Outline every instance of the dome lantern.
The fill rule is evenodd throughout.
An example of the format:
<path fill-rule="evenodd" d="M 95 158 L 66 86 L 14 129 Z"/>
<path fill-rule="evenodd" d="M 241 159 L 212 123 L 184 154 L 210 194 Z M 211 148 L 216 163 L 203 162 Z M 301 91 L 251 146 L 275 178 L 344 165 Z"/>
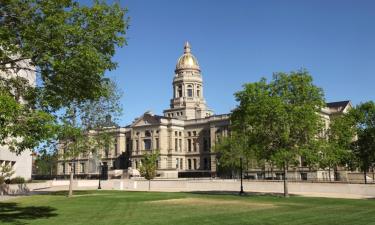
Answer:
<path fill-rule="evenodd" d="M 200 70 L 200 68 L 197 60 L 193 54 L 191 52 L 191 47 L 189 43 L 190 42 L 186 42 L 184 46 L 184 54 L 178 59 L 176 67 L 176 71 L 186 69 Z"/>

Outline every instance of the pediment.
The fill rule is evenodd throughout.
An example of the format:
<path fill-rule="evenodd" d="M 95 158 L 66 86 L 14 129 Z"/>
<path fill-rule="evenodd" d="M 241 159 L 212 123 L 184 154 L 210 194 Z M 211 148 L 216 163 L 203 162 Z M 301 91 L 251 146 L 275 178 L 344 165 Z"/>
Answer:
<path fill-rule="evenodd" d="M 148 113 L 145 113 L 140 117 L 135 120 L 132 124 L 131 127 L 145 126 L 150 125 L 159 125 L 160 123 L 160 116 L 153 115 Z"/>

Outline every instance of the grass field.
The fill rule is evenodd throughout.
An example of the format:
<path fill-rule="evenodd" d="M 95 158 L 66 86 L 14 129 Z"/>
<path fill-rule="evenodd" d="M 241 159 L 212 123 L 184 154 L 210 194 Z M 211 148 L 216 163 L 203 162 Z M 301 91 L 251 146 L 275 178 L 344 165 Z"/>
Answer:
<path fill-rule="evenodd" d="M 83 224 L 104 224 L 113 225 L 119 224 L 180 225 L 187 224 L 198 225 L 203 224 L 207 225 L 212 224 L 286 224 L 290 225 L 297 224 L 362 224 L 375 224 L 375 200 L 354 200 L 319 198 L 291 197 L 287 199 L 275 196 L 239 196 L 228 194 L 179 193 L 131 192 L 109 191 L 83 191 L 76 192 L 73 198 L 66 198 L 64 192 L 45 195 L 36 195 L 27 197 L 17 198 L 7 202 L 0 202 L 0 224 L 42 224 L 57 225 L 62 224 L 66 225 Z"/>

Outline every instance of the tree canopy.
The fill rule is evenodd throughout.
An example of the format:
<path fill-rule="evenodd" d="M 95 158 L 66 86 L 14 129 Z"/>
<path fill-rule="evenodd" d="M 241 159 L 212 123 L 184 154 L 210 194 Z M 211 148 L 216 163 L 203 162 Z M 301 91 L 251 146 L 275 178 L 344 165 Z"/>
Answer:
<path fill-rule="evenodd" d="M 310 144 L 316 137 L 318 133 L 322 128 L 322 123 L 320 113 L 321 108 L 325 106 L 323 90 L 313 84 L 313 80 L 307 71 L 302 70 L 297 72 L 285 73 L 275 73 L 272 80 L 269 83 L 264 77 L 258 82 L 245 84 L 243 90 L 235 94 L 236 99 L 239 104 L 233 112 L 231 116 L 231 120 L 233 125 L 232 129 L 237 132 L 246 135 L 253 148 L 258 150 L 260 158 L 270 161 L 284 169 L 284 180 L 286 180 L 288 166 L 297 163 L 297 156 L 301 154 L 301 149 Z M 287 195 L 287 186 L 285 186 L 285 194 Z"/>
<path fill-rule="evenodd" d="M 126 10 L 122 9 L 118 3 L 109 6 L 105 1 L 94 0 L 92 6 L 80 5 L 77 1 L 68 0 L 41 1 L 37 0 L 5 0 L 0 2 L 0 70 L 9 73 L 16 72 L 21 69 L 36 71 L 39 77 L 40 87 L 39 94 L 43 97 L 44 105 L 56 109 L 68 102 L 99 98 L 102 94 L 102 79 L 106 70 L 112 70 L 116 68 L 116 63 L 112 59 L 117 46 L 121 47 L 125 42 L 125 32 L 128 24 L 125 16 Z"/>

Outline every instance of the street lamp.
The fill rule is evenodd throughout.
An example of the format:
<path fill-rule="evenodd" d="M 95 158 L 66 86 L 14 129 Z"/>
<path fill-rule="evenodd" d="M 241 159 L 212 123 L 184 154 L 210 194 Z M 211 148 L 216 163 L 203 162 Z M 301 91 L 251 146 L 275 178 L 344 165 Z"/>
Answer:
<path fill-rule="evenodd" d="M 242 169 L 243 171 L 242 164 L 242 157 L 240 157 L 240 175 L 241 185 L 239 195 L 243 195 L 244 194 L 243 187 L 243 173 Z"/>

